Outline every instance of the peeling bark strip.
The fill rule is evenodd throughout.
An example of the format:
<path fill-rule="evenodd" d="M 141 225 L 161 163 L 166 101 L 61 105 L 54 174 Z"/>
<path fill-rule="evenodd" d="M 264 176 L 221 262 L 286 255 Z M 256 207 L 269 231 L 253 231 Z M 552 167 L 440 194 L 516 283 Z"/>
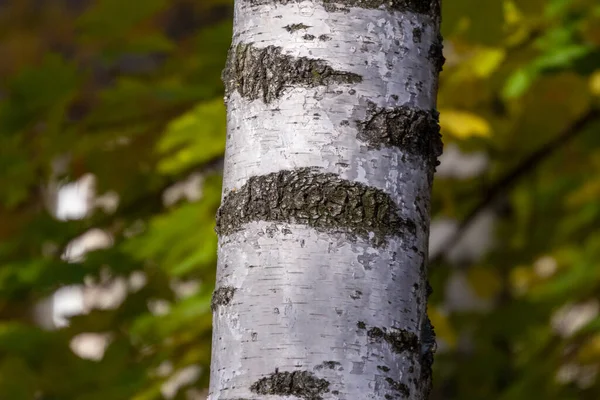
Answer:
<path fill-rule="evenodd" d="M 322 3 L 325 9 L 330 12 L 343 11 L 347 11 L 348 7 L 353 7 L 369 9 L 374 9 L 382 7 L 386 7 L 389 9 L 399 11 L 406 11 L 433 16 L 440 15 L 440 0 L 319 0 L 313 0 L 317 3 Z M 244 0 L 252 4 L 257 5 L 277 3 L 282 4 L 299 3 L 305 0 Z"/>
<path fill-rule="evenodd" d="M 276 369 L 274 373 L 254 383 L 250 388 L 252 392 L 263 395 L 270 395 L 293 396 L 308 400 L 322 400 L 321 395 L 328 392 L 330 383 L 327 380 L 318 378 L 313 374 L 307 371 L 280 372 Z"/>
<path fill-rule="evenodd" d="M 298 58 L 283 54 L 281 47 L 269 46 L 262 48 L 257 48 L 250 44 L 239 44 L 230 50 L 226 66 L 223 75 L 223 80 L 227 94 L 237 90 L 241 96 L 251 100 L 261 98 L 265 103 L 269 103 L 281 96 L 283 91 L 287 87 L 299 86 L 312 87 L 336 84 L 350 84 L 362 82 L 362 76 L 353 73 L 335 70 L 322 60 L 303 57 Z"/>
<path fill-rule="evenodd" d="M 211 304 L 211 308 L 214 312 L 218 306 L 223 305 L 228 305 L 232 299 L 236 289 L 233 287 L 228 286 L 224 286 L 215 290 L 212 297 Z"/>
<path fill-rule="evenodd" d="M 437 165 L 437 159 L 442 153 L 442 144 L 437 110 L 426 111 L 404 106 L 393 108 L 379 108 L 373 102 L 368 102 L 367 117 L 364 121 L 356 121 L 359 130 L 358 139 L 377 149 L 382 147 L 391 146 L 397 147 L 409 153 L 431 161 L 433 165 Z"/>
<path fill-rule="evenodd" d="M 302 168 L 294 170 L 285 170 L 261 176 L 252 176 L 243 187 L 226 195 L 217 214 L 216 232 L 220 235 L 227 235 L 241 229 L 244 224 L 253 221 L 268 221 L 301 224 L 308 225 L 322 231 L 332 232 L 339 231 L 352 235 L 357 235 L 368 239 L 370 232 L 374 233 L 373 246 L 380 246 L 386 243 L 386 238 L 404 234 L 414 235 L 416 231 L 415 223 L 400 217 L 398 208 L 389 195 L 380 190 L 360 183 L 343 180 L 333 173 L 320 173 L 314 168 Z"/>

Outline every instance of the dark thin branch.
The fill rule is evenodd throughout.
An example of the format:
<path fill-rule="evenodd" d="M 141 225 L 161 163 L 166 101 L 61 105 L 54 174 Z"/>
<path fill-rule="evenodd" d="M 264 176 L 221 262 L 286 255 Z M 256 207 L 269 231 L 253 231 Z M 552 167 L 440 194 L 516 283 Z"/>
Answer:
<path fill-rule="evenodd" d="M 489 187 L 481 201 L 469 212 L 459 226 L 456 233 L 446 241 L 439 252 L 433 258 L 429 260 L 429 264 L 433 264 L 439 261 L 443 255 L 444 255 L 456 245 L 472 222 L 479 214 L 483 210 L 490 205 L 503 193 L 509 189 L 520 179 L 530 172 L 558 149 L 569 142 L 585 130 L 588 125 L 596 119 L 600 117 L 600 109 L 592 109 L 585 114 L 568 127 L 554 139 L 547 143 L 523 160 L 514 168 L 490 187 Z"/>

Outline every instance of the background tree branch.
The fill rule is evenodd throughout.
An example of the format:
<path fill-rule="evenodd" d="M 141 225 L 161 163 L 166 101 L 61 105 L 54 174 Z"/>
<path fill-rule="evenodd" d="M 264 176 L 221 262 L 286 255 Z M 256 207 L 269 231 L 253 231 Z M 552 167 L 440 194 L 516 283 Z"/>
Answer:
<path fill-rule="evenodd" d="M 593 122 L 600 117 L 600 109 L 592 108 L 578 119 L 555 138 L 544 145 L 523 160 L 511 170 L 485 190 L 484 195 L 480 202 L 467 214 L 460 224 L 455 234 L 450 237 L 444 244 L 439 252 L 434 257 L 429 260 L 429 264 L 435 264 L 440 261 L 442 257 L 456 245 L 472 222 L 478 216 L 480 212 L 493 203 L 500 195 L 504 193 L 512 187 L 522 178 L 533 170 L 543 161 L 553 154 L 580 134 Z"/>

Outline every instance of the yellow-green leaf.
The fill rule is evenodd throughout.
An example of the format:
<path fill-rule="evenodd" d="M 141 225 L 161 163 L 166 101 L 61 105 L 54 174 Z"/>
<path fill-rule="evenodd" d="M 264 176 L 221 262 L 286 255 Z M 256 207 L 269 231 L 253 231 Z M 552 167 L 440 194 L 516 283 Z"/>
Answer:
<path fill-rule="evenodd" d="M 442 339 L 450 348 L 454 348 L 456 344 L 457 340 L 457 336 L 455 331 L 451 325 L 447 315 L 440 310 L 436 307 L 430 307 L 428 310 L 428 314 L 432 324 L 435 330 L 438 339 Z"/>
<path fill-rule="evenodd" d="M 453 136 L 459 139 L 466 139 L 472 137 L 489 137 L 491 134 L 491 128 L 488 122 L 483 118 L 475 114 L 469 112 L 450 109 L 442 109 L 440 112 L 440 124 L 442 132 L 451 134 Z"/>
<path fill-rule="evenodd" d="M 159 165 L 159 171 L 166 173 L 176 173 L 193 166 L 198 165 L 217 157 L 224 152 L 225 142 L 225 108 L 221 97 L 211 101 L 202 103 L 187 113 L 172 121 L 169 125 L 158 145 L 158 151 L 166 155 Z"/>
<path fill-rule="evenodd" d="M 590 90 L 593 95 L 600 96 L 600 69 L 598 70 L 597 70 L 591 75 L 589 85 L 590 83 Z"/>

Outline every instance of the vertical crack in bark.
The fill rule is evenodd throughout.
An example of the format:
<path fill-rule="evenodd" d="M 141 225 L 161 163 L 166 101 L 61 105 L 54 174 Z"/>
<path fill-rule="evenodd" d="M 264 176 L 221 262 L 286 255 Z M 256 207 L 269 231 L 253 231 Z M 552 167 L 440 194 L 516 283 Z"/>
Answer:
<path fill-rule="evenodd" d="M 303 224 L 324 232 L 343 232 L 351 237 L 359 236 L 371 241 L 374 246 L 379 247 L 387 243 L 389 237 L 405 235 L 410 238 L 416 234 L 416 226 L 413 221 L 401 218 L 399 208 L 388 194 L 379 189 L 355 182 L 344 180 L 332 173 L 321 173 L 315 168 L 301 168 L 294 170 L 285 170 L 265 175 L 252 177 L 239 189 L 233 190 L 225 196 L 217 214 L 216 232 L 220 235 L 227 235 L 241 229 L 244 224 L 253 221 L 266 221 Z"/>
<path fill-rule="evenodd" d="M 241 96 L 250 100 L 262 99 L 265 103 L 269 103 L 280 97 L 286 88 L 297 86 L 310 87 L 325 86 L 335 84 L 352 84 L 361 82 L 363 77 L 354 73 L 335 70 L 324 61 L 319 59 L 310 59 L 306 57 L 295 57 L 283 54 L 281 47 L 269 46 L 262 48 L 257 48 L 250 44 L 239 44 L 230 49 L 226 66 L 223 72 L 223 80 L 227 94 L 237 90 Z"/>
<path fill-rule="evenodd" d="M 262 378 L 251 385 L 250 390 L 255 393 L 263 395 L 295 396 L 307 400 L 323 400 L 322 394 L 329 392 L 330 383 L 325 379 L 318 378 L 310 372 L 306 371 L 280 372 L 276 368 L 275 372 L 266 377 Z"/>

